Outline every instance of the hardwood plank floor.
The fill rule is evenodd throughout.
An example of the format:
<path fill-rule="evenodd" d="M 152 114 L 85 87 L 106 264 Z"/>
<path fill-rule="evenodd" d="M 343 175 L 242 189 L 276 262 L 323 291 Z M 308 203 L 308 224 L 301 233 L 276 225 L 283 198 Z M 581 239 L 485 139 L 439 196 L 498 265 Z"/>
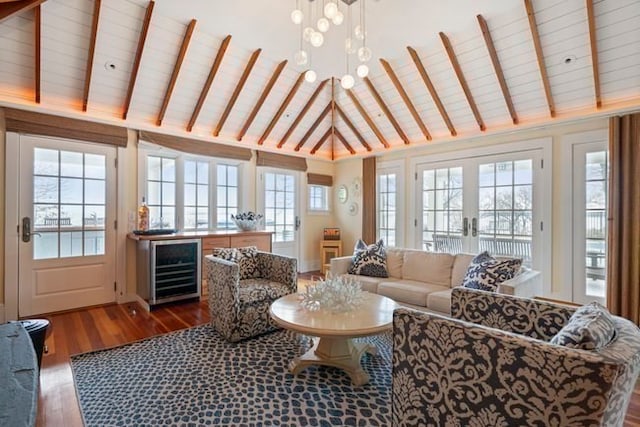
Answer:
<path fill-rule="evenodd" d="M 74 427 L 83 425 L 78 405 L 70 363 L 70 355 L 107 348 L 132 342 L 156 335 L 207 323 L 209 319 L 208 304 L 204 301 L 163 306 L 149 313 L 134 303 L 96 307 L 46 316 L 51 322 L 50 332 L 46 340 L 48 353 L 43 355 L 38 406 L 37 426 L 56 426 Z M 626 416 L 625 427 L 640 427 L 640 384 L 637 384 Z"/>

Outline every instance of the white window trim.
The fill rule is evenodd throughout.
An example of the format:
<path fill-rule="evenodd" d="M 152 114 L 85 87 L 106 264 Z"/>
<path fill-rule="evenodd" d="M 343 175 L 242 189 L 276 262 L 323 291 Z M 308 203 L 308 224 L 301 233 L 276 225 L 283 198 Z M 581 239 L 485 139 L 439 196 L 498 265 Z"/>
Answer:
<path fill-rule="evenodd" d="M 382 161 L 377 163 L 376 168 L 376 182 L 377 184 L 380 175 L 396 173 L 396 222 L 395 226 L 396 234 L 395 238 L 396 242 L 395 247 L 404 247 L 405 243 L 405 236 L 406 230 L 403 229 L 404 220 L 406 216 L 405 203 L 405 175 L 402 170 L 405 170 L 405 160 L 394 160 L 392 161 Z M 379 190 L 376 185 L 376 234 L 378 234 L 379 228 L 379 214 L 378 207 L 380 206 L 379 199 Z M 380 237 L 376 236 L 377 240 Z"/>
<path fill-rule="evenodd" d="M 332 211 L 331 196 L 331 189 L 332 187 L 315 184 L 306 184 L 306 192 L 307 196 L 306 199 L 307 214 L 310 215 L 326 216 L 330 215 Z M 315 187 L 323 187 L 325 193 L 326 209 L 312 209 L 310 206 L 311 187 Z"/>

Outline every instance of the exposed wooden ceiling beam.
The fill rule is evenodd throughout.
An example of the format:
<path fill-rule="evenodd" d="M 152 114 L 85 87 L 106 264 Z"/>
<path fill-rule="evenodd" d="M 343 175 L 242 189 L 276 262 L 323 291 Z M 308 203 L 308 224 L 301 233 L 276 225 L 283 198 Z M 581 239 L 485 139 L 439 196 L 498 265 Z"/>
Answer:
<path fill-rule="evenodd" d="M 161 126 L 164 117 L 167 109 L 183 62 L 197 21 L 193 18 L 187 27 L 174 67 L 163 101 L 156 123 L 157 126 Z"/>
<path fill-rule="evenodd" d="M 534 12 L 531 0 L 524 0 L 526 10 L 530 29 L 533 40 L 535 50 L 539 69 L 544 88 L 548 106 L 551 117 L 555 117 L 555 107 L 551 91 L 551 89 L 546 67 L 543 53 Z"/>
<path fill-rule="evenodd" d="M 332 106 L 332 102 L 330 101 L 317 118 L 312 125 L 298 143 L 294 149 L 295 151 L 299 151 L 309 138 L 314 132 L 321 122 L 324 120 L 331 110 Z"/>
<path fill-rule="evenodd" d="M 18 13 L 26 11 L 31 9 L 42 4 L 45 0 L 18 0 L 20 1 L 0 2 L 0 23 L 4 20 Z"/>
<path fill-rule="evenodd" d="M 497 77 L 508 109 L 512 120 L 513 124 L 518 124 L 518 119 L 506 81 L 491 35 L 488 25 L 483 16 L 479 14 L 477 18 L 479 24 L 494 68 L 495 73 Z"/>
<path fill-rule="evenodd" d="M 93 17 L 91 31 L 88 54 L 85 75 L 85 82 L 83 95 L 82 108 L 83 113 L 87 111 L 88 100 L 90 88 L 91 80 L 94 58 L 96 41 L 99 22 L 99 17 L 101 6 L 101 0 L 94 0 L 94 4 Z"/>
<path fill-rule="evenodd" d="M 391 112 L 371 81 L 368 77 L 364 77 L 363 81 L 364 80 L 370 92 L 386 116 L 393 126 L 400 137 L 404 142 L 405 145 L 409 145 L 410 141 Z"/>
<path fill-rule="evenodd" d="M 284 112 L 288 105 L 291 101 L 297 92 L 300 86 L 304 80 L 304 72 L 302 72 L 292 87 L 280 106 L 275 115 L 270 122 L 265 131 L 258 141 L 258 145 L 262 145 L 269 135 Z"/>
<path fill-rule="evenodd" d="M 596 104 L 596 108 L 601 108 L 602 104 L 601 97 L 598 54 L 595 19 L 593 0 L 585 0 L 587 9 L 589 30 L 589 31 L 592 65 L 593 71 L 594 85 Z"/>
<path fill-rule="evenodd" d="M 231 111 L 255 64 L 261 52 L 261 49 L 256 49 L 258 50 L 254 51 L 245 67 L 244 71 L 240 78 L 228 103 L 214 130 L 213 135 L 217 137 L 219 134 Z"/>
<path fill-rule="evenodd" d="M 35 85 L 35 102 L 40 104 L 41 100 L 41 6 L 39 5 L 34 8 L 34 23 L 35 29 L 34 34 L 35 38 L 34 47 L 35 48 L 34 61 L 35 75 L 34 73 Z"/>
<path fill-rule="evenodd" d="M 356 152 L 352 147 L 347 141 L 338 129 L 335 129 L 335 135 L 349 152 L 352 155 L 356 154 Z"/>
<path fill-rule="evenodd" d="M 380 58 L 379 60 L 387 74 L 388 75 L 412 116 L 418 125 L 423 134 L 428 141 L 431 141 L 432 139 L 431 135 L 419 114 L 390 64 L 384 59 Z"/>
<path fill-rule="evenodd" d="M 456 130 L 435 88 L 419 56 L 414 48 L 407 46 L 407 50 L 409 51 L 410 55 L 430 94 L 441 116 L 449 130 L 452 136 L 456 136 L 457 134 Z"/>
<path fill-rule="evenodd" d="M 122 119 L 126 120 L 127 118 L 137 77 L 146 40 L 149 28 L 155 2 L 151 0 L 147 6 L 143 22 L 138 41 L 137 49 L 131 74 L 124 106 Z"/>
<path fill-rule="evenodd" d="M 330 127 L 315 145 L 310 152 L 311 155 L 314 155 L 322 146 L 326 141 L 328 138 L 332 133 L 332 127 Z"/>
<path fill-rule="evenodd" d="M 335 105 L 335 109 L 339 115 L 345 123 L 350 129 L 359 141 L 364 148 L 368 151 L 372 151 L 371 147 L 364 138 L 354 125 L 349 118 L 342 109 L 336 102 Z"/>
<path fill-rule="evenodd" d="M 458 80 L 462 88 L 466 98 L 481 131 L 485 131 L 486 129 L 485 125 L 475 102 L 470 89 L 465 78 L 454 51 L 448 38 L 442 31 L 439 34 L 450 61 L 453 67 Z"/>
<path fill-rule="evenodd" d="M 292 124 L 281 139 L 276 148 L 281 148 L 286 142 L 295 129 L 303 118 L 307 113 L 324 87 L 325 87 L 329 80 L 330 79 L 326 79 L 320 83 L 311 96 Z"/>
<path fill-rule="evenodd" d="M 381 143 L 385 148 L 389 148 L 390 146 L 367 112 L 357 98 L 354 92 L 349 88 L 346 92 L 360 114 L 364 119 L 376 136 Z"/>
<path fill-rule="evenodd" d="M 191 117 L 186 129 L 189 132 L 191 132 L 200 113 L 214 79 L 218 71 L 231 39 L 231 35 L 227 35 L 222 41 L 215 58 L 206 81 L 202 89 Z"/>
<path fill-rule="evenodd" d="M 241 141 L 244 136 L 263 105 L 266 99 L 282 72 L 288 61 L 284 60 L 278 64 L 267 84 L 263 90 L 260 97 L 254 106 L 237 137 L 237 141 Z"/>

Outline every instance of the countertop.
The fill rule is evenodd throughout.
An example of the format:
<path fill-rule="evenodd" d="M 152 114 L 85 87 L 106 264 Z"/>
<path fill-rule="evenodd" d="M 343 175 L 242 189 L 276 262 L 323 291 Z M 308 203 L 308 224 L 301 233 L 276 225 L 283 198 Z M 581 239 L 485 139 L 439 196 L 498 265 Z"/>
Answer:
<path fill-rule="evenodd" d="M 127 238 L 138 241 L 147 240 L 170 240 L 192 238 L 223 237 L 221 236 L 243 236 L 272 234 L 272 231 L 260 230 L 252 231 L 230 230 L 203 230 L 199 231 L 186 231 L 169 234 L 159 235 L 137 235 L 133 233 L 128 233 Z"/>

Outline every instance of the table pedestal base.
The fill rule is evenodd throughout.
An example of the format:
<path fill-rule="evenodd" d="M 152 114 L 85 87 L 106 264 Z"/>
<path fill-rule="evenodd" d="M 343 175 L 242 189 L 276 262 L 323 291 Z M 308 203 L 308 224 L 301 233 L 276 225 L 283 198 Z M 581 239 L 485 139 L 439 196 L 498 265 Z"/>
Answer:
<path fill-rule="evenodd" d="M 377 348 L 373 345 L 362 343 L 355 343 L 351 338 L 314 338 L 314 345 L 303 355 L 290 362 L 289 367 L 292 373 L 296 375 L 305 368 L 312 365 L 323 365 L 336 367 L 345 371 L 350 377 L 355 387 L 369 383 L 369 376 L 362 368 L 360 361 L 361 357 L 365 352 L 373 355 L 377 354 Z"/>

